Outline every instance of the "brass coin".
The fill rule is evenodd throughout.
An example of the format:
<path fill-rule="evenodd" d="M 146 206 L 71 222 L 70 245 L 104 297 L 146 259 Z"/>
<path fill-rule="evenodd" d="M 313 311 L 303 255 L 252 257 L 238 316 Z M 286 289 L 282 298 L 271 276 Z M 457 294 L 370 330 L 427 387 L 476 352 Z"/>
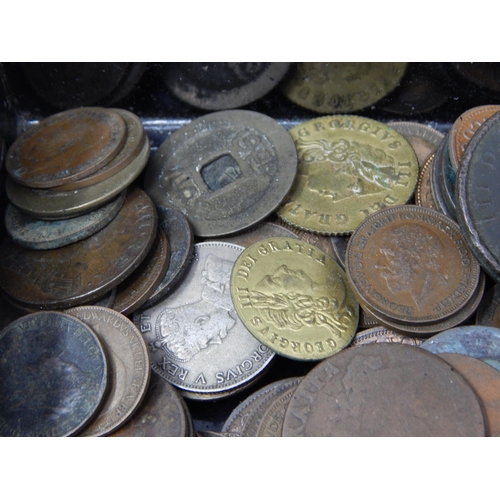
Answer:
<path fill-rule="evenodd" d="M 283 425 L 283 435 L 287 437 L 311 436 L 383 436 L 430 436 L 484 436 L 485 431 L 483 415 L 477 396 L 465 379 L 440 358 L 418 347 L 401 344 L 382 344 L 374 343 L 347 349 L 321 362 L 307 374 L 297 388 L 288 406 Z"/>
<path fill-rule="evenodd" d="M 323 114 L 332 113 L 349 113 L 365 108 L 375 103 L 395 89 L 401 80 L 407 67 L 407 63 L 378 63 L 374 62 L 364 63 L 355 62 L 329 63 L 319 63 L 307 62 L 305 63 L 297 63 L 290 77 L 286 79 L 281 87 L 282 92 L 292 101 L 306 108 Z"/>
<path fill-rule="evenodd" d="M 104 436 L 118 428 L 129 419 L 139 406 L 144 396 L 148 386 L 150 376 L 149 359 L 147 347 L 140 333 L 132 322 L 124 316 L 108 308 L 95 306 L 82 306 L 64 311 L 89 326 L 99 339 L 106 353 L 109 366 L 109 390 L 102 405 L 93 421 L 78 435 L 83 436 Z"/>
<path fill-rule="evenodd" d="M 424 324 L 440 322 L 456 313 L 467 304 L 477 289 L 480 276 L 480 268 L 469 249 L 461 230 L 455 222 L 433 210 L 412 205 L 384 209 L 366 219 L 350 238 L 346 258 L 347 276 L 355 294 L 368 311 L 378 319 L 382 316 L 398 322 Z"/>
<path fill-rule="evenodd" d="M 162 280 L 168 267 L 170 255 L 170 245 L 162 228 L 158 226 L 156 238 L 148 254 L 135 271 L 121 283 L 117 287 L 117 293 L 112 308 L 124 315 L 129 315 L 143 305 L 150 296 L 157 288 L 159 284 Z"/>
<path fill-rule="evenodd" d="M 79 189 L 93 185 L 103 181 L 114 175 L 131 163 L 138 155 L 144 146 L 146 138 L 143 126 L 139 117 L 132 112 L 120 109 L 111 109 L 122 117 L 127 127 L 126 139 L 124 144 L 117 155 L 113 159 L 98 170 L 93 173 L 78 180 L 67 182 L 61 186 L 52 189 L 62 191 L 69 191 Z"/>
<path fill-rule="evenodd" d="M 48 221 L 34 218 L 20 211 L 13 204 L 8 204 L 5 216 L 5 226 L 13 241 L 24 247 L 39 250 L 58 248 L 81 240 L 92 235 L 109 223 L 116 215 L 123 205 L 126 195 L 125 189 L 118 197 L 98 209 L 83 215 L 69 219 Z"/>
<path fill-rule="evenodd" d="M 450 159 L 455 171 L 458 169 L 465 150 L 475 133 L 484 122 L 500 110 L 500 105 L 485 105 L 472 108 L 461 114 L 455 121 L 450 131 L 449 140 Z"/>
<path fill-rule="evenodd" d="M 369 215 L 387 206 L 405 204 L 413 194 L 418 176 L 418 161 L 412 148 L 402 135 L 381 123 L 364 117 L 339 115 L 318 118 L 292 128 L 290 132 L 297 147 L 299 162 L 297 178 L 285 201 L 277 212 L 278 216 L 290 224 L 305 230 L 325 234 L 350 234 Z"/>
<path fill-rule="evenodd" d="M 125 142 L 126 128 L 123 118 L 116 112 L 102 108 L 79 108 L 52 115 L 26 130 L 11 146 L 6 157 L 6 169 L 16 182 L 28 187 L 44 189 L 59 186 L 71 180 L 82 178 L 96 171 L 117 155 Z"/>
<path fill-rule="evenodd" d="M 231 277 L 231 294 L 237 314 L 256 339 L 277 353 L 288 358 L 304 361 L 319 360 L 338 352 L 349 344 L 356 331 L 359 314 L 359 307 L 349 286 L 344 272 L 334 260 L 318 248 L 299 240 L 287 238 L 269 238 L 254 244 L 241 253 L 234 265 Z"/>
<path fill-rule="evenodd" d="M 66 436 L 76 434 L 95 414 L 103 400 L 108 380 L 108 364 L 101 344 L 94 333 L 85 323 L 69 315 L 52 311 L 47 311 L 27 315 L 15 321 L 0 332 L 0 435 L 5 436 Z"/>
<path fill-rule="evenodd" d="M 146 136 L 146 141 L 139 155 L 128 165 L 113 176 L 97 184 L 72 191 L 63 191 L 30 189 L 14 182 L 8 177 L 6 183 L 6 193 L 9 200 L 21 210 L 33 217 L 48 220 L 69 218 L 78 216 L 98 208 L 116 196 L 134 181 L 143 170 L 149 157 L 150 149 L 149 141 Z"/>
<path fill-rule="evenodd" d="M 436 154 L 431 154 L 422 167 L 420 171 L 415 194 L 415 201 L 418 206 L 423 206 L 434 210 L 438 210 L 432 194 L 431 179 L 431 168 L 433 168 L 433 161 Z"/>
<path fill-rule="evenodd" d="M 128 194 L 121 210 L 109 224 L 90 237 L 62 248 L 47 250 L 33 250 L 20 247 L 12 242 L 10 238 L 4 238 L 0 250 L 0 285 L 14 302 L 26 307 L 46 309 L 65 308 L 91 301 L 106 293 L 132 273 L 144 259 L 152 245 L 156 234 L 157 220 L 156 210 L 149 197 L 140 188 L 132 188 Z"/>
<path fill-rule="evenodd" d="M 242 230 L 262 220 L 276 209 L 290 189 L 296 174 L 297 155 L 294 143 L 288 131 L 271 117 L 251 111 L 234 110 L 213 113 L 200 117 L 171 134 L 160 146 L 145 170 L 144 187 L 157 206 L 173 206 L 182 212 L 188 219 L 195 235 L 202 237 L 218 237 Z"/>

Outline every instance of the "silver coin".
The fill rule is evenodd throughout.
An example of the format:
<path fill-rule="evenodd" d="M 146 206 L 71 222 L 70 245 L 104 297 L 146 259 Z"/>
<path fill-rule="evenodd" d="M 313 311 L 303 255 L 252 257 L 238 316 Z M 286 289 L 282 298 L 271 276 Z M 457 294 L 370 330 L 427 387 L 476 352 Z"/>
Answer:
<path fill-rule="evenodd" d="M 277 208 L 289 191 L 295 178 L 297 167 L 297 154 L 294 142 L 288 131 L 271 117 L 251 111 L 233 110 L 213 113 L 200 117 L 173 133 L 160 146 L 145 170 L 144 187 L 157 206 L 173 206 L 185 214 L 193 228 L 194 234 L 203 237 L 218 237 L 242 230 L 262 220 Z"/>
<path fill-rule="evenodd" d="M 207 242 L 195 244 L 192 263 L 183 280 L 173 293 L 152 307 L 134 315 L 134 320 L 149 347 L 151 366 L 154 371 L 183 391 L 183 396 L 189 398 L 191 393 L 196 396 L 200 393 L 224 396 L 231 389 L 244 388 L 264 370 L 274 357 L 274 353 L 255 339 L 238 318 L 231 299 L 229 284 L 233 264 L 244 248 L 236 245 L 220 242 Z"/>

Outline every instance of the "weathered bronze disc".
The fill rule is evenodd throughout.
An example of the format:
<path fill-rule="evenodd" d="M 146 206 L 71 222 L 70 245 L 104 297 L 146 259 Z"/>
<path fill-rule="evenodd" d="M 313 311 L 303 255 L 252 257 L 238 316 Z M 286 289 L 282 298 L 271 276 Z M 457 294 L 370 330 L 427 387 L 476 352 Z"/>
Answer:
<path fill-rule="evenodd" d="M 439 211 L 433 197 L 431 183 L 431 170 L 433 167 L 433 163 L 435 154 L 431 154 L 422 167 L 420 171 L 415 194 L 415 199 L 416 205 L 433 209 Z"/>
<path fill-rule="evenodd" d="M 323 361 L 307 374 L 297 388 L 288 406 L 284 421 L 283 435 L 288 437 L 299 436 L 366 436 L 430 437 L 435 436 L 484 436 L 485 431 L 483 415 L 477 396 L 465 379 L 440 358 L 418 347 L 401 344 L 380 344 L 374 343 L 347 349 Z"/>
<path fill-rule="evenodd" d="M 418 338 L 415 338 L 404 335 L 398 333 L 380 326 L 357 332 L 352 341 L 351 347 L 373 343 L 398 343 L 418 346 L 422 344 L 423 340 Z"/>
<path fill-rule="evenodd" d="M 104 352 L 97 337 L 87 325 L 78 319 L 66 314 L 45 311 L 27 315 L 15 321 L 0 332 L 0 431 L 1 436 L 66 436 L 75 434 L 94 416 L 104 398 L 108 377 L 108 368 Z"/>
<path fill-rule="evenodd" d="M 500 329 L 500 284 L 496 284 L 485 293 L 477 310 L 475 323 L 478 325 L 487 326 L 492 326 Z"/>
<path fill-rule="evenodd" d="M 116 156 L 124 144 L 126 136 L 126 126 L 122 117 L 117 113 L 108 109 L 96 108 L 79 108 L 61 112 L 41 121 L 24 132 L 11 146 L 6 157 L 6 168 L 15 181 L 28 187 L 45 189 L 61 185 L 69 181 L 90 175 Z"/>
<path fill-rule="evenodd" d="M 155 238 L 157 223 L 156 210 L 151 200 L 141 189 L 133 187 L 129 192 L 122 208 L 113 220 L 105 227 L 90 237 L 62 248 L 47 250 L 34 250 L 22 248 L 6 237 L 0 247 L 0 285 L 13 301 L 25 307 L 48 309 L 66 308 L 89 302 L 101 296 L 122 281 L 134 271 L 146 256 Z"/>

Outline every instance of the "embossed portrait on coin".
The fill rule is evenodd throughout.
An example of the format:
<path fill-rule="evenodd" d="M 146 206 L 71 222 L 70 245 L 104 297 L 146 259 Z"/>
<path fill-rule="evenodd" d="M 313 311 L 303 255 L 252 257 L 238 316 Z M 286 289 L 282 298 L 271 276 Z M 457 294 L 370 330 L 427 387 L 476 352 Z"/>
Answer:
<path fill-rule="evenodd" d="M 156 334 L 158 340 L 154 344 L 154 348 L 162 348 L 169 357 L 179 362 L 184 362 L 188 361 L 201 351 L 214 344 L 221 344 L 237 321 L 230 294 L 229 281 L 232 267 L 232 263 L 209 254 L 200 278 L 203 286 L 200 300 L 192 303 L 170 308 L 165 308 L 157 319 Z"/>
<path fill-rule="evenodd" d="M 429 299 L 429 293 L 439 294 L 440 290 L 445 290 L 448 285 L 449 277 L 446 272 L 445 249 L 438 236 L 426 227 L 416 225 L 411 228 L 405 227 L 397 227 L 386 232 L 381 239 L 375 268 L 379 270 L 388 288 L 393 294 L 408 293 L 420 311 Z"/>
<path fill-rule="evenodd" d="M 250 300 L 253 306 L 259 309 L 264 319 L 279 329 L 290 329 L 296 331 L 306 327 L 326 327 L 335 335 L 340 337 L 339 331 L 344 331 L 346 327 L 343 321 L 354 317 L 354 311 L 349 307 L 345 307 L 346 289 L 340 274 L 334 272 L 329 275 L 325 284 L 319 284 L 315 282 L 302 270 L 295 271 L 283 264 L 271 275 L 267 275 L 257 284 L 255 289 L 250 291 Z"/>
<path fill-rule="evenodd" d="M 310 139 L 306 137 L 300 137 L 297 142 L 299 161 L 308 166 L 306 188 L 325 197 L 330 197 L 334 202 L 354 196 L 368 195 L 382 192 L 391 188 L 399 178 L 395 165 L 394 158 L 381 149 L 357 142 L 340 139 L 330 142 L 325 139 Z M 325 169 L 325 163 L 329 165 Z"/>

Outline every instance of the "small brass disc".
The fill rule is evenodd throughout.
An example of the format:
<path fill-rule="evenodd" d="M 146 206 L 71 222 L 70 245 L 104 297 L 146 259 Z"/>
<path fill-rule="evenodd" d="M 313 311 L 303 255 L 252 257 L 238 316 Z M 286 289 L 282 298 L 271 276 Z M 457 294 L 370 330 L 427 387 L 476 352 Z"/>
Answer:
<path fill-rule="evenodd" d="M 305 361 L 320 360 L 338 352 L 350 343 L 356 331 L 359 317 L 359 306 L 348 284 L 346 274 L 333 258 L 315 246 L 296 239 L 279 237 L 265 239 L 255 243 L 242 252 L 236 261 L 231 276 L 231 293 L 237 314 L 248 329 L 260 342 L 280 355 L 292 359 Z"/>

